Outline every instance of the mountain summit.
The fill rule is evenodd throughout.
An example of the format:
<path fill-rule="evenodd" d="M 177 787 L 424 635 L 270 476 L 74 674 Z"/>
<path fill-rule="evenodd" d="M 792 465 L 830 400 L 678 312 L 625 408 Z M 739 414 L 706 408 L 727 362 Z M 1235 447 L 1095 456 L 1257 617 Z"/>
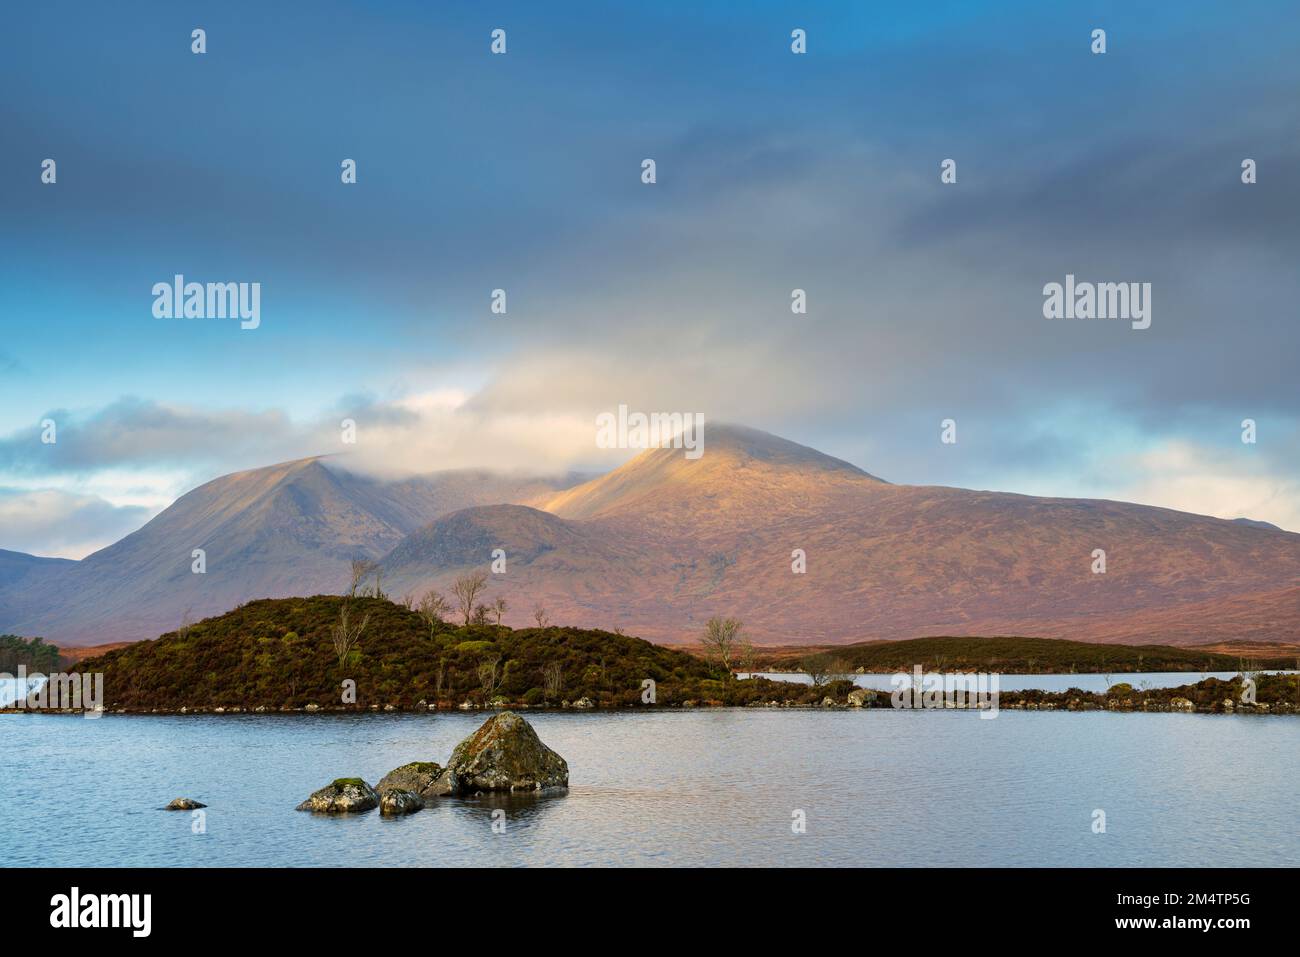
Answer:
<path fill-rule="evenodd" d="M 823 499 L 829 494 L 885 483 L 849 463 L 763 431 L 740 426 L 706 424 L 702 456 L 689 460 L 681 450 L 668 448 L 648 449 L 611 473 L 557 494 L 540 507 L 564 518 L 587 519 L 618 513 L 657 511 L 677 512 L 685 508 L 723 509 L 729 511 L 784 510 L 811 499 Z"/>

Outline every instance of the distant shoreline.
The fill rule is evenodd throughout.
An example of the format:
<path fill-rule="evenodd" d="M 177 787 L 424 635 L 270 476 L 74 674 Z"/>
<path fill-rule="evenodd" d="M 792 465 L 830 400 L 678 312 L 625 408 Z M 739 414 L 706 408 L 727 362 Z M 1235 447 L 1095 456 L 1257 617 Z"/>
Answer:
<path fill-rule="evenodd" d="M 804 698 L 773 698 L 738 704 L 717 700 L 695 700 L 659 705 L 603 707 L 586 699 L 554 705 L 502 701 L 489 704 L 440 702 L 432 705 L 422 702 L 414 706 L 396 704 L 276 706 L 117 707 L 104 710 L 104 714 L 151 715 L 272 715 L 312 714 L 333 715 L 497 712 L 507 710 L 547 713 L 633 713 L 687 711 L 714 708 L 816 711 L 889 710 L 978 710 L 972 702 L 896 708 L 891 693 L 854 687 L 841 680 L 822 686 L 800 686 L 805 692 Z M 1119 683 L 1104 693 L 1070 689 L 1059 691 L 1032 690 L 999 692 L 996 711 L 1106 711 L 1115 712 L 1280 715 L 1300 715 L 1300 674 L 1257 675 L 1250 701 L 1244 700 L 1242 681 L 1207 678 L 1197 683 L 1168 688 L 1140 690 Z M 75 709 L 35 709 L 0 707 L 0 714 L 81 714 Z M 765 682 L 766 687 L 781 683 L 763 679 L 741 679 Z"/>

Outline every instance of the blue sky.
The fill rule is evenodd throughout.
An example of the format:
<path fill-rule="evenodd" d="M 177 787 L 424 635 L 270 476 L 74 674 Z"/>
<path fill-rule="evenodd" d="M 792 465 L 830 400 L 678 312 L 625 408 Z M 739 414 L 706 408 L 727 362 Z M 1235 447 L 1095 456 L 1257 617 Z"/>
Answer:
<path fill-rule="evenodd" d="M 337 449 L 340 418 L 357 419 L 363 465 L 393 473 L 474 464 L 511 468 L 609 467 L 619 460 L 593 448 L 594 414 L 621 404 L 756 425 L 842 456 L 890 480 L 1129 499 L 1230 517 L 1248 515 L 1300 530 L 1296 385 L 1300 139 L 1294 4 L 862 4 L 591 4 L 353 3 L 29 4 L 0 13 L 0 547 L 76 557 L 131 530 L 180 492 L 221 472 Z M 1153 326 L 1043 320 L 1041 287 L 1069 273 L 1097 281 L 1151 281 Z M 262 326 L 153 318 L 150 287 L 179 273 L 198 281 L 260 281 Z M 939 444 L 939 420 L 958 420 L 958 445 Z M 789 313 L 793 287 L 808 289 L 809 315 Z M 57 446 L 39 444 L 40 420 L 61 424 Z M 506 288 L 509 314 L 492 316 L 488 294 Z M 1239 442 L 1241 419 L 1259 421 L 1258 444 Z M 489 54 L 489 32 L 507 30 L 508 54 Z M 1259 162 L 1259 183 L 1240 184 L 1242 158 Z M 958 183 L 940 184 L 939 162 L 957 159 Z M 342 159 L 358 161 L 358 184 L 339 183 Z M 789 52 L 794 27 L 808 31 L 808 54 Z M 44 157 L 58 161 L 57 184 L 39 182 Z M 1107 30 L 1108 53 L 1089 52 L 1092 29 Z M 644 157 L 659 165 L 654 187 L 638 180 Z M 194 27 L 207 30 L 208 53 L 189 52 Z"/>

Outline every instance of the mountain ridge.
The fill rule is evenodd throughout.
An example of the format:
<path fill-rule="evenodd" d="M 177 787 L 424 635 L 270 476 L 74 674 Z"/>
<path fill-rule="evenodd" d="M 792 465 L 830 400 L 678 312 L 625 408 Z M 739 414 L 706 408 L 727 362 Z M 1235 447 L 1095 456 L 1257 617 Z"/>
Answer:
<path fill-rule="evenodd" d="M 1191 644 L 1230 640 L 1295 641 L 1300 633 L 1300 535 L 1267 526 L 1115 501 L 1042 497 L 947 487 L 895 485 L 808 447 L 744 426 L 715 426 L 696 460 L 680 449 L 647 449 L 605 475 L 548 479 L 465 470 L 391 482 L 362 477 L 318 456 L 220 477 L 185 495 L 140 530 L 78 563 L 47 565 L 12 558 L 23 588 L 0 584 L 0 628 L 78 644 L 147 637 L 177 626 L 184 614 L 215 615 L 247 600 L 342 591 L 351 558 L 377 559 L 390 595 L 449 589 L 457 575 L 490 568 L 495 548 L 505 551 L 505 574 L 489 574 L 489 599 L 507 599 L 506 622 L 527 623 L 538 604 L 564 625 L 623 629 L 660 641 L 691 641 L 712 615 L 738 616 L 757 643 L 830 644 L 934 635 L 1024 634 L 1036 637 Z M 206 550 L 206 574 L 190 574 L 192 549 Z M 1106 573 L 1093 575 L 1093 550 L 1106 549 Z"/>

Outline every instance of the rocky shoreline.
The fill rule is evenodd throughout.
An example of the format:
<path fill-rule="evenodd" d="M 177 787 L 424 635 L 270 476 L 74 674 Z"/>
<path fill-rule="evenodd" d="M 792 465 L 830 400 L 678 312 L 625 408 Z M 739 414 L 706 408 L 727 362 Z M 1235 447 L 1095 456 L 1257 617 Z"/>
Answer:
<path fill-rule="evenodd" d="M 729 707 L 802 710 L 894 708 L 890 692 L 860 688 L 847 680 L 838 680 L 819 687 L 758 679 L 744 679 L 730 682 L 745 693 L 744 700 L 705 698 L 651 704 L 610 706 L 586 697 L 553 705 L 511 701 L 499 696 L 487 701 L 398 702 L 343 705 L 310 703 L 303 706 L 236 705 L 161 707 L 109 707 L 103 713 L 181 715 L 417 713 L 459 711 L 505 712 L 604 711 L 684 710 Z M 1074 688 L 1055 692 L 1040 690 L 1000 691 L 998 710 L 1156 712 L 1221 714 L 1300 715 L 1300 674 L 1256 674 L 1253 700 L 1243 700 L 1244 680 L 1204 679 L 1198 683 L 1167 688 L 1137 689 L 1127 684 L 1117 684 L 1103 694 Z M 0 713 L 73 714 L 75 709 L 22 709 L 0 708 Z M 959 709 L 967 705 L 954 704 L 946 706 Z"/>
<path fill-rule="evenodd" d="M 1300 704 L 1284 701 L 1247 703 L 1225 698 L 1206 706 L 1180 695 L 1166 700 L 1141 698 L 1108 699 L 1091 693 L 1073 694 L 1058 692 L 1030 698 L 1030 693 L 1003 694 L 997 710 L 1036 711 L 1110 711 L 1114 712 L 1287 715 L 1300 715 Z M 861 704 L 827 697 L 820 702 L 808 703 L 786 699 L 735 705 L 719 701 L 686 702 L 661 706 L 592 708 L 603 713 L 631 713 L 649 710 L 682 711 L 717 709 L 753 709 L 803 711 L 893 709 L 888 694 L 877 692 L 877 700 Z M 368 709 L 344 706 L 325 707 L 227 708 L 134 709 L 124 708 L 105 710 L 103 714 L 139 716 L 218 715 L 239 715 L 252 714 L 274 716 L 310 714 L 331 715 L 352 715 L 380 711 L 376 706 Z M 566 710 L 558 707 L 511 703 L 458 710 L 491 711 L 522 710 L 545 713 Z M 51 709 L 39 710 L 3 708 L 0 714 L 57 715 L 82 715 L 85 711 L 72 709 Z M 390 707 L 382 709 L 383 713 L 413 714 L 451 711 L 459 709 Z M 937 710 L 977 710 L 974 704 L 953 703 Z M 910 708 L 896 710 L 936 710 L 932 708 Z"/>

